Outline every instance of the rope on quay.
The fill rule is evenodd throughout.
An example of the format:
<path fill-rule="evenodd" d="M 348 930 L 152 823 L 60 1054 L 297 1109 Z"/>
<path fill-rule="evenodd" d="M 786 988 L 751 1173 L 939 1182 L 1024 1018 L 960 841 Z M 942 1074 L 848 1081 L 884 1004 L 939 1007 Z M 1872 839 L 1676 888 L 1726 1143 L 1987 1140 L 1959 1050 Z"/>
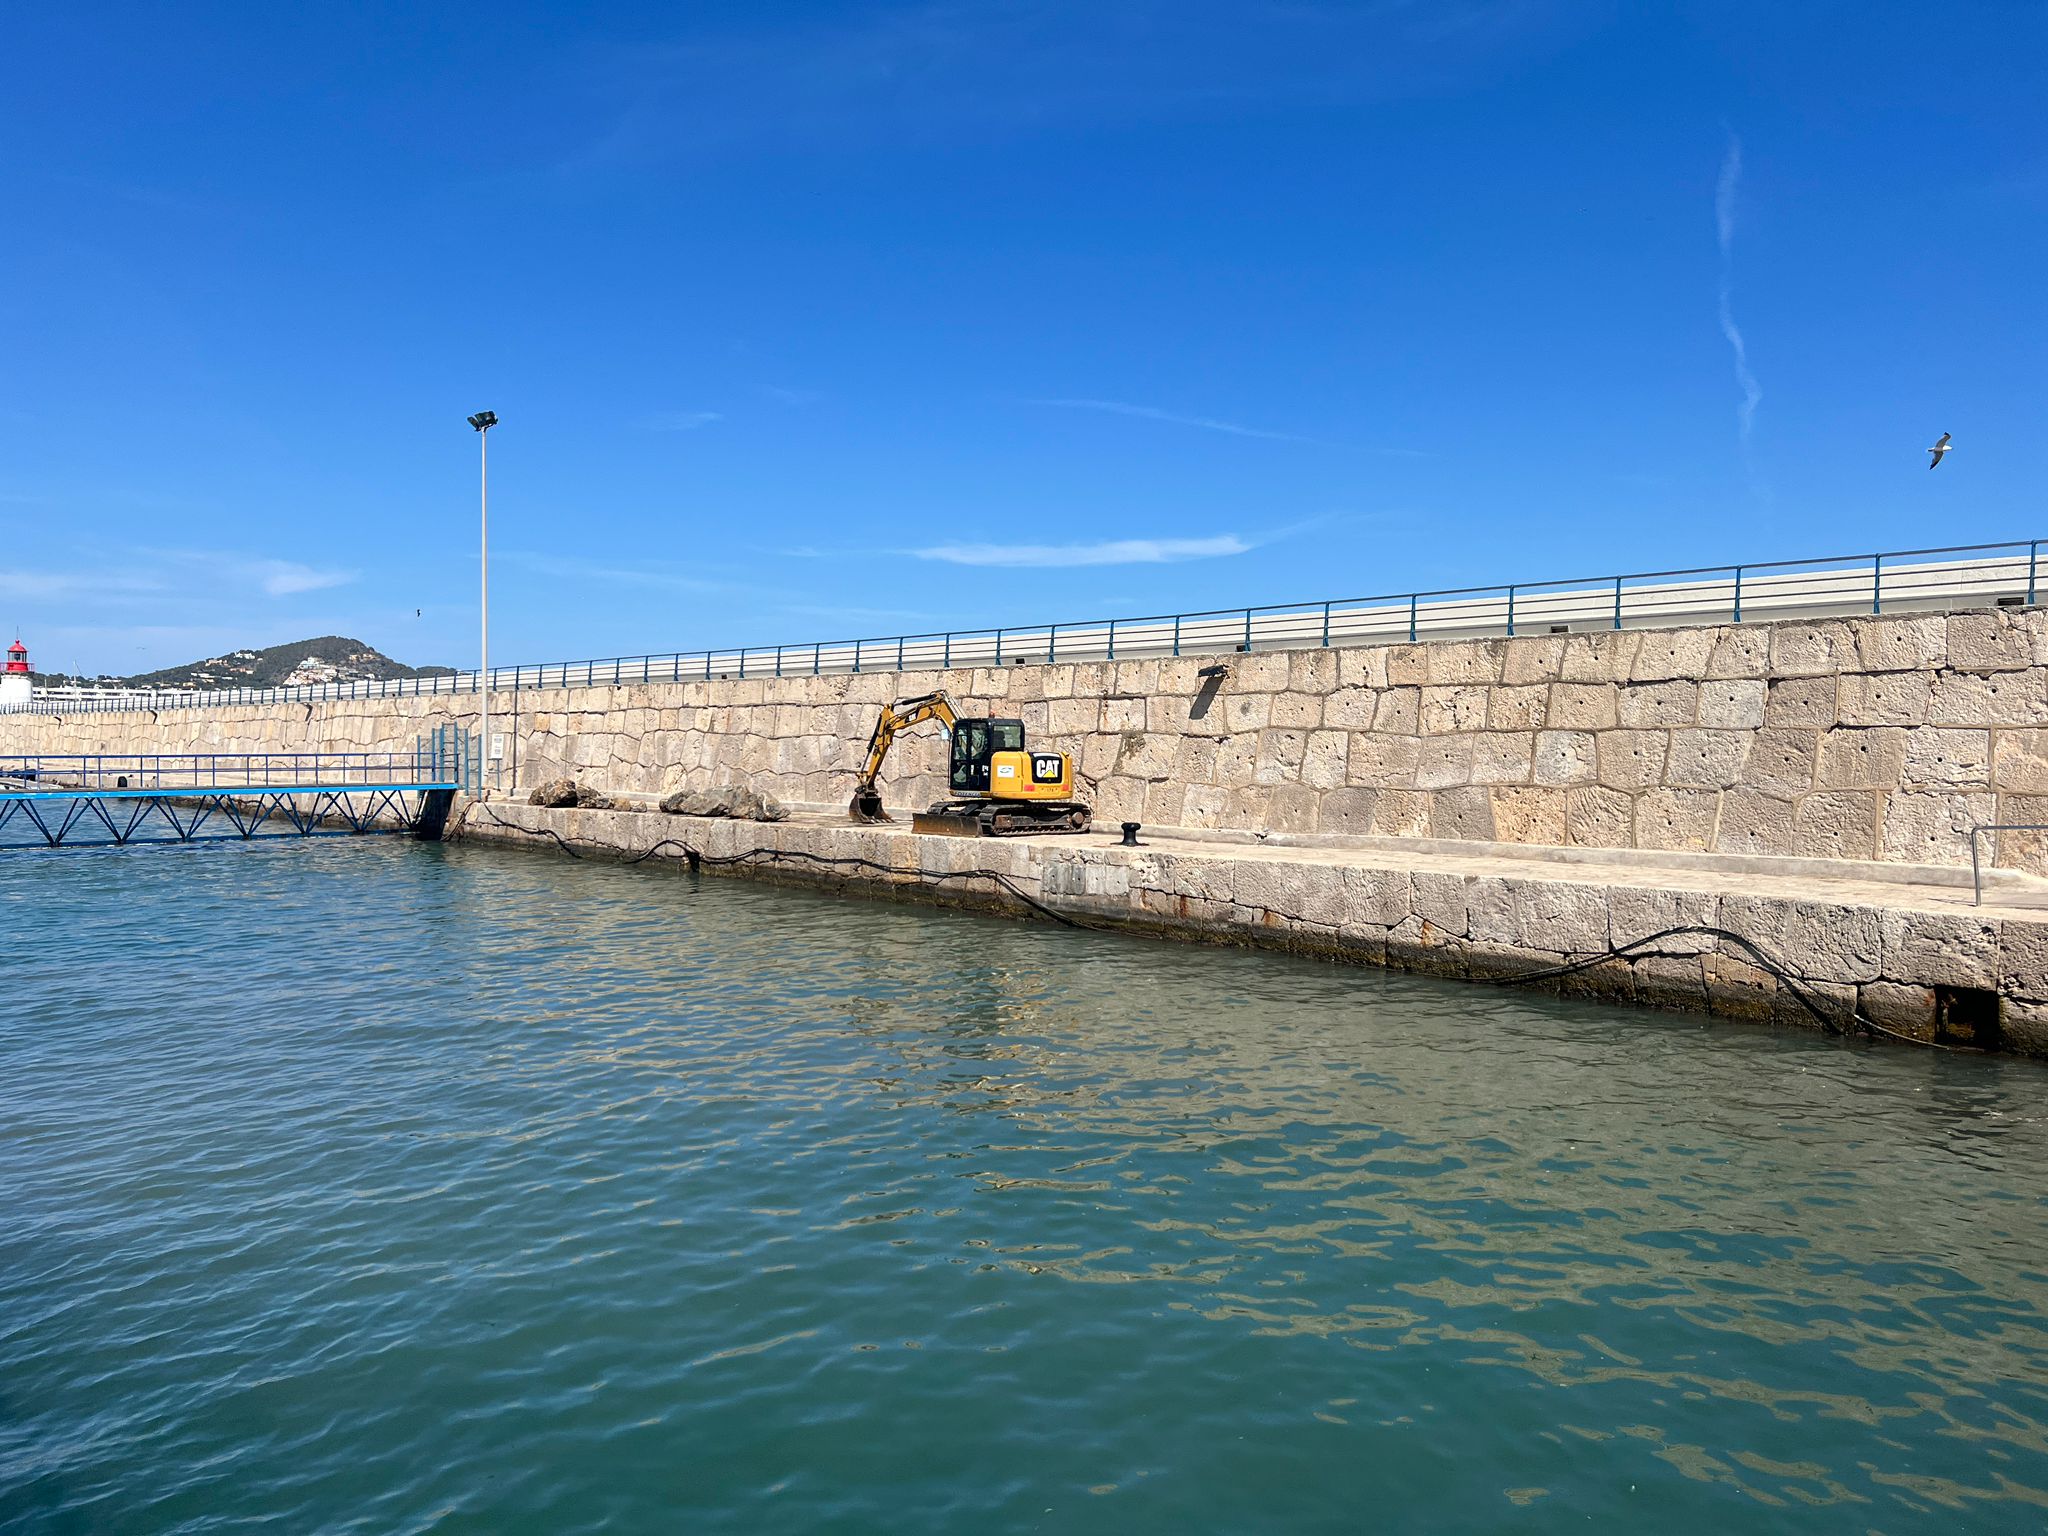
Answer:
<path fill-rule="evenodd" d="M 1673 938 L 1708 937 L 1741 950 L 1795 999 L 1826 1035 L 1841 1037 L 1849 1032 L 1820 1009 L 1807 985 L 1779 960 L 1748 937 L 1720 926 L 1676 925 L 1617 946 L 1556 965 L 1510 975 L 1467 978 L 1484 985 L 1525 986 L 1566 978 L 1618 959 L 1697 959 L 1700 952 L 1654 950 L 1649 947 Z M 888 876 L 903 875 L 904 870 L 857 856 L 830 857 L 797 850 L 757 849 L 730 856 L 710 855 L 679 839 L 665 838 L 622 861 L 629 866 L 649 860 L 665 848 L 679 849 L 693 868 L 703 863 L 723 867 L 784 862 L 824 868 L 866 869 Z M 1115 933 L 1115 927 L 1082 921 L 1049 906 L 1026 892 L 1003 872 L 981 869 L 920 874 L 919 879 L 935 883 L 961 879 L 985 879 L 1003 889 L 1026 907 L 1068 928 Z M 1866 1033 L 1935 1050 L 1954 1051 L 1957 1047 L 1896 1032 L 1852 1007 L 1849 1021 Z M 481 811 L 495 825 L 530 837 L 548 837 L 571 857 L 582 858 L 580 850 L 552 828 L 528 828 L 500 818 L 487 804 L 472 802 L 469 809 Z M 627 850 L 616 844 L 586 839 L 585 847 L 624 856 Z"/>

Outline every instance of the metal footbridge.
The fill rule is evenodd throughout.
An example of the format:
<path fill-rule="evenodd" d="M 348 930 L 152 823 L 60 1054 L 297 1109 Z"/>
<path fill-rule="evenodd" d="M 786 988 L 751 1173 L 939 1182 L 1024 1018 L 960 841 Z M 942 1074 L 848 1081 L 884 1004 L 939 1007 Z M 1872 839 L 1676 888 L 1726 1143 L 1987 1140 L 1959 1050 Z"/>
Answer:
<path fill-rule="evenodd" d="M 0 853 L 40 847 L 98 847 L 396 832 L 437 839 L 443 831 L 455 793 L 474 776 L 474 740 L 468 733 L 444 726 L 406 752 L 222 753 L 0 756 Z"/>

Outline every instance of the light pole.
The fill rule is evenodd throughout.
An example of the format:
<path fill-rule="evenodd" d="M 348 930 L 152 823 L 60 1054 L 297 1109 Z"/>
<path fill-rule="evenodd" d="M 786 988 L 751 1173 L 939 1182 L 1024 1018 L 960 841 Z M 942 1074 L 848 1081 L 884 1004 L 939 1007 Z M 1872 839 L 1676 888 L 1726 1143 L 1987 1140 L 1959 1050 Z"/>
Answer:
<path fill-rule="evenodd" d="M 480 454 L 480 559 L 481 581 L 481 629 L 479 681 L 481 708 L 481 759 L 479 763 L 478 782 L 482 786 L 484 774 L 489 771 L 491 747 L 490 704 L 490 678 L 488 654 L 488 517 L 487 432 L 499 421 L 493 411 L 482 411 L 468 417 L 467 421 L 478 434 Z"/>

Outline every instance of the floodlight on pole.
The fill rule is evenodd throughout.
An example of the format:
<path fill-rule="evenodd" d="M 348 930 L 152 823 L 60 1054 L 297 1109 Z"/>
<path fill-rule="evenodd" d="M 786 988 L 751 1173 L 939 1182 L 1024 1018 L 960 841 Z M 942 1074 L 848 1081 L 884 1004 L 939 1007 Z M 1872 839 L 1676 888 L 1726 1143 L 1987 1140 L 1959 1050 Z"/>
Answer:
<path fill-rule="evenodd" d="M 481 619 L 479 687 L 480 695 L 481 739 L 478 778 L 480 788 L 491 761 L 490 678 L 488 647 L 488 515 L 487 434 L 499 421 L 493 411 L 479 411 L 466 419 L 478 435 L 480 452 L 480 549 Z"/>

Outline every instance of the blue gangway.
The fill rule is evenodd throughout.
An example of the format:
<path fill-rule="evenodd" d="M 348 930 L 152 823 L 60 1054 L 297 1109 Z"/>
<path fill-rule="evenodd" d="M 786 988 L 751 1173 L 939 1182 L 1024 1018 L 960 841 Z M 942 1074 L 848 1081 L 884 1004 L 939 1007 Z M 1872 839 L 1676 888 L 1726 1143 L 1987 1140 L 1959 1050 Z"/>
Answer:
<path fill-rule="evenodd" d="M 352 835 L 389 831 L 439 838 L 455 793 L 475 779 L 476 758 L 474 734 L 446 725 L 401 751 L 358 752 L 120 754 L 0 756 L 0 852 L 41 847 L 97 847 L 275 836 Z"/>

